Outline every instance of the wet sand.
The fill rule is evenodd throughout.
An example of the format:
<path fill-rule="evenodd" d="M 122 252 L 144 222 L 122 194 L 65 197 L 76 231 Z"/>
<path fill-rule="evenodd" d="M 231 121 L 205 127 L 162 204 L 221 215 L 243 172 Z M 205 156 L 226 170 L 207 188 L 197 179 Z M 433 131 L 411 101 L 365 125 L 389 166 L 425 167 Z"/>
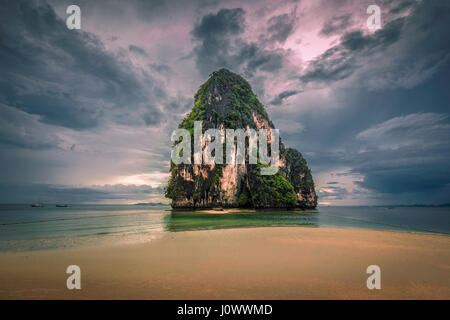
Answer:
<path fill-rule="evenodd" d="M 450 299 L 450 237 L 444 236 L 354 229 L 292 227 L 262 228 L 196 231 L 164 233 L 160 238 L 147 243 L 12 253 L 6 252 L 0 253 L 0 299 L 7 299 Z M 81 267 L 81 290 L 67 290 L 66 285 L 66 267 L 74 264 Z M 366 286 L 366 268 L 370 265 L 378 265 L 381 269 L 381 290 L 369 290 Z"/>

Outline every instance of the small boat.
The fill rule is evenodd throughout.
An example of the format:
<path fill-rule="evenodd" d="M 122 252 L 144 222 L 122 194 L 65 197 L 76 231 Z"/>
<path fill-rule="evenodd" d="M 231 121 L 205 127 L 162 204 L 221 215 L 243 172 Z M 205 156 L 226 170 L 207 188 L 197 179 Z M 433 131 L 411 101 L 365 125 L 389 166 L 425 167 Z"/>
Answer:
<path fill-rule="evenodd" d="M 34 203 L 36 204 L 31 204 L 31 207 L 43 207 L 45 206 L 41 203 Z"/>
<path fill-rule="evenodd" d="M 68 205 L 66 204 L 56 204 L 56 207 L 68 207 Z"/>

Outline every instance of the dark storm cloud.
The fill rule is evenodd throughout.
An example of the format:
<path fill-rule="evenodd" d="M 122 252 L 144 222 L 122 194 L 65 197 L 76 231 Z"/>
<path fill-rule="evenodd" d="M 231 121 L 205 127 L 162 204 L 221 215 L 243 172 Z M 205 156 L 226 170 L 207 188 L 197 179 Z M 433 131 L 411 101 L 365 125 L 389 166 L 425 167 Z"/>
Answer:
<path fill-rule="evenodd" d="M 296 8 L 291 13 L 287 13 L 271 17 L 268 21 L 268 26 L 267 31 L 269 35 L 269 41 L 276 41 L 282 43 L 287 39 L 294 29 L 295 24 L 296 20 Z"/>
<path fill-rule="evenodd" d="M 245 20 L 244 17 L 245 11 L 241 8 L 237 8 L 233 9 L 220 9 L 217 14 L 208 14 L 203 17 L 198 25 L 196 25 L 192 31 L 193 36 L 199 39 L 203 39 L 211 42 L 224 40 L 226 38 L 230 35 L 236 35 L 242 33 L 244 30 L 244 24 Z"/>
<path fill-rule="evenodd" d="M 282 55 L 275 52 L 262 49 L 255 43 L 244 43 L 240 41 L 235 42 L 240 46 L 239 53 L 233 58 L 234 65 L 241 65 L 245 66 L 244 71 L 246 74 L 251 75 L 255 71 L 259 69 L 264 71 L 271 72 L 275 72 L 282 67 Z"/>
<path fill-rule="evenodd" d="M 340 16 L 336 16 L 325 22 L 320 32 L 321 35 L 325 36 L 329 36 L 337 34 L 340 34 L 348 28 L 350 24 L 351 20 L 351 14 L 345 14 Z"/>
<path fill-rule="evenodd" d="M 353 31 L 343 35 L 339 44 L 329 49 L 310 64 L 300 78 L 305 83 L 311 82 L 327 84 L 347 78 L 354 74 L 356 70 L 363 70 L 359 77 L 366 77 L 363 81 L 375 86 L 397 86 L 410 87 L 415 85 L 431 75 L 448 60 L 448 53 L 450 49 L 450 32 L 448 26 L 450 19 L 450 3 L 441 1 L 423 1 L 411 6 L 411 13 L 407 16 L 398 17 L 387 23 L 382 28 L 371 34 L 365 34 L 361 31 Z M 379 59 L 382 54 L 386 54 L 381 62 L 377 63 L 375 59 Z M 386 53 L 392 48 L 392 56 Z"/>
<path fill-rule="evenodd" d="M 171 101 L 164 105 L 165 109 L 169 110 L 169 114 L 174 112 L 178 113 L 183 114 L 191 110 L 193 105 L 194 105 L 194 99 L 190 98 L 180 98 Z"/>
<path fill-rule="evenodd" d="M 326 54 L 321 56 L 321 59 L 318 59 L 311 63 L 308 69 L 300 78 L 304 83 L 313 82 L 318 82 L 329 83 L 344 79 L 350 76 L 358 68 L 345 55 L 341 53 L 336 50 L 330 49 Z M 329 59 L 328 56 L 334 56 Z"/>
<path fill-rule="evenodd" d="M 413 1 L 401 1 L 398 5 L 391 10 L 392 15 L 393 14 L 397 14 L 401 13 L 407 9 L 414 5 L 415 2 Z"/>
<path fill-rule="evenodd" d="M 102 43 L 96 36 L 81 30 L 68 30 L 64 21 L 57 17 L 53 9 L 44 1 L 7 1 L 0 12 L 0 67 L 2 75 L 0 82 L 0 102 L 40 116 L 39 121 L 77 129 L 86 129 L 96 126 L 106 117 L 114 118 L 116 111 L 125 108 L 137 108 L 143 104 L 148 104 L 154 91 L 162 89 L 154 87 L 152 79 L 148 75 L 136 73 L 127 59 L 107 53 Z"/>
<path fill-rule="evenodd" d="M 150 112 L 148 112 L 143 114 L 143 119 L 146 125 L 149 126 L 156 125 L 160 123 L 165 121 L 165 119 L 164 115 L 160 112 L 155 112 L 154 110 Z M 151 109 L 153 108 L 148 108 Z"/>
<path fill-rule="evenodd" d="M 130 45 L 129 47 L 129 51 L 132 52 L 139 54 L 143 56 L 148 56 L 147 52 L 142 48 L 138 46 L 134 45 Z"/>
<path fill-rule="evenodd" d="M 12 107 L 0 104 L 0 142 L 9 146 L 31 149 L 49 149 L 58 147 L 61 141 L 50 132 L 49 131 L 48 127 L 39 122 L 38 116 L 32 115 Z"/>
<path fill-rule="evenodd" d="M 357 31 L 346 33 L 341 39 L 341 44 L 343 48 L 351 52 L 355 52 L 365 50 L 369 50 L 376 49 L 381 50 L 397 41 L 402 31 L 402 28 L 404 24 L 405 18 L 399 18 L 389 23 L 383 28 L 378 31 L 372 35 L 368 35 L 364 36 L 361 31 Z"/>
<path fill-rule="evenodd" d="M 414 165 L 412 166 L 397 167 L 381 168 L 376 166 L 372 168 L 366 168 L 363 170 L 354 169 L 362 172 L 364 175 L 363 181 L 357 181 L 356 184 L 366 189 L 387 194 L 412 193 L 423 194 L 435 191 L 444 188 L 450 184 L 450 169 L 445 167 L 445 163 L 435 163 L 440 167 L 426 166 L 422 167 Z"/>
<path fill-rule="evenodd" d="M 221 9 L 215 14 L 207 14 L 196 24 L 191 32 L 194 41 L 198 43 L 194 49 L 195 58 L 197 67 L 202 74 L 206 76 L 212 72 L 223 67 L 251 76 L 255 71 L 260 70 L 271 72 L 275 72 L 282 67 L 282 55 L 275 51 L 271 51 L 261 48 L 256 43 L 243 41 L 239 36 L 244 32 L 245 26 L 244 10 L 240 8 L 233 9 Z"/>
<path fill-rule="evenodd" d="M 275 105 L 281 105 L 284 99 L 297 94 L 301 92 L 302 91 L 296 90 L 286 90 L 288 91 L 284 91 L 277 95 L 270 103 L 270 104 Z"/>
<path fill-rule="evenodd" d="M 409 201 L 414 202 L 429 203 L 431 198 L 439 198 L 438 202 L 448 202 L 450 198 L 448 191 L 444 191 L 450 187 L 450 167 L 448 161 L 450 154 L 448 148 L 425 148 L 403 147 L 397 150 L 390 150 L 383 152 L 378 151 L 368 152 L 362 155 L 355 155 L 355 165 L 351 172 L 359 174 L 363 177 L 361 181 L 356 181 L 355 184 L 375 194 L 383 195 L 384 199 L 394 198 L 407 195 Z"/>
<path fill-rule="evenodd" d="M 173 70 L 168 65 L 152 63 L 148 65 L 151 70 L 155 71 L 160 74 L 165 75 L 169 75 L 173 74 Z"/>
<path fill-rule="evenodd" d="M 39 184 L 20 185 L 8 184 L 0 184 L 0 203 L 34 203 L 38 201 L 45 203 L 65 203 L 69 204 L 84 203 L 93 203 L 106 201 L 113 202 L 121 200 L 131 200 L 142 201 L 147 199 L 152 195 L 161 195 L 163 192 L 162 188 L 153 188 L 147 185 L 111 185 L 97 186 L 81 187 L 61 185 Z"/>
<path fill-rule="evenodd" d="M 365 203 L 366 198 L 371 204 L 400 203 L 441 203 L 450 201 L 450 172 L 449 163 L 450 153 L 448 141 L 450 141 L 448 84 L 450 80 L 450 64 L 440 66 L 434 76 L 424 80 L 412 89 L 393 89 L 373 90 L 365 87 L 345 88 L 340 87 L 334 90 L 330 99 L 316 101 L 314 95 L 305 91 L 301 96 L 311 99 L 308 103 L 309 108 L 293 119 L 300 122 L 306 129 L 294 135 L 283 134 L 286 143 L 302 151 L 315 176 L 319 173 L 336 172 L 336 181 L 357 181 L 356 185 L 366 193 L 360 195 L 360 203 Z M 419 37 L 426 42 L 422 45 L 417 45 L 416 50 L 424 50 L 429 37 Z M 402 60 L 403 53 L 397 57 Z M 447 33 L 446 28 L 441 33 Z"/>
<path fill-rule="evenodd" d="M 362 174 L 365 178 L 357 184 L 362 187 L 382 193 L 429 192 L 444 188 L 450 184 L 450 147 L 448 143 L 450 139 L 450 123 L 446 114 L 428 113 L 418 113 L 405 116 L 399 116 L 372 127 L 358 134 L 357 138 L 363 141 L 367 150 L 354 155 L 354 166 L 351 172 Z"/>
<path fill-rule="evenodd" d="M 355 184 L 364 190 L 370 191 L 372 195 L 380 195 L 381 201 L 401 202 L 399 197 L 405 201 L 412 202 L 430 203 L 434 198 L 436 203 L 447 202 L 450 198 L 447 190 L 450 186 L 450 147 L 448 143 L 450 139 L 450 122 L 448 114 L 436 113 L 414 113 L 404 116 L 397 116 L 371 126 L 352 137 L 349 133 L 356 130 L 343 120 L 339 121 L 341 130 L 335 129 L 330 131 L 337 136 L 343 134 L 345 142 L 341 142 L 335 145 L 331 142 L 327 145 L 321 143 L 322 148 L 329 150 L 307 156 L 307 160 L 314 170 L 329 170 L 335 166 L 335 177 L 343 177 L 356 178 Z M 372 118 L 366 111 L 360 111 L 360 118 Z M 324 188 L 335 185 L 337 181 L 330 181 Z M 344 172 L 336 171 L 340 168 L 351 168 Z M 330 134 L 325 131 L 325 135 Z"/>
<path fill-rule="evenodd" d="M 317 59 L 312 62 L 306 71 L 301 77 L 302 82 L 321 82 L 328 83 L 344 79 L 353 74 L 359 67 L 357 59 L 359 55 L 364 56 L 369 54 L 374 50 L 383 50 L 383 48 L 392 44 L 398 39 L 404 22 L 404 18 L 399 18 L 389 23 L 381 29 L 376 32 L 372 35 L 365 35 L 360 31 L 355 31 L 344 34 L 341 38 L 341 42 L 339 45 L 329 49 Z"/>
<path fill-rule="evenodd" d="M 231 68 L 231 63 L 229 55 L 230 36 L 237 35 L 243 32 L 244 28 L 244 10 L 240 8 L 234 9 L 222 9 L 216 14 L 208 14 L 201 19 L 200 23 L 195 26 L 191 32 L 194 39 L 201 43 L 195 47 L 194 52 L 196 55 L 196 61 L 197 67 L 203 75 L 207 75 L 216 69 L 222 66 Z"/>

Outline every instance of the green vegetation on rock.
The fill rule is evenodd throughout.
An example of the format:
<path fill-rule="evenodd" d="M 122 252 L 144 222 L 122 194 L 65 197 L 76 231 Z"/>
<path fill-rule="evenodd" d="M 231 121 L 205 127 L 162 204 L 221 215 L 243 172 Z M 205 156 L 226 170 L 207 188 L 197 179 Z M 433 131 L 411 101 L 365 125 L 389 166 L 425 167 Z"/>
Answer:
<path fill-rule="evenodd" d="M 228 170 L 226 176 L 223 171 L 233 165 L 229 164 L 211 166 L 205 165 L 176 165 L 171 162 L 171 175 L 166 191 L 166 197 L 172 199 L 172 206 L 193 208 L 204 207 L 218 207 L 289 208 L 293 207 L 312 208 L 317 205 L 317 197 L 314 190 L 314 183 L 309 169 L 305 160 L 297 150 L 286 148 L 280 140 L 280 158 L 285 164 L 276 174 L 265 176 L 260 174 L 261 164 L 254 165 L 246 163 L 242 169 Z M 196 94 L 193 109 L 181 123 L 178 128 L 188 129 L 193 138 L 194 121 L 202 121 L 203 131 L 211 128 L 234 129 L 243 129 L 250 128 L 258 130 L 262 127 L 266 129 L 274 127 L 261 103 L 253 92 L 248 82 L 240 76 L 225 69 L 221 69 L 211 74 L 208 80 L 202 85 Z"/>
<path fill-rule="evenodd" d="M 261 175 L 260 169 L 264 166 L 258 163 L 256 166 L 252 166 L 248 176 L 250 184 L 252 187 L 251 194 L 252 192 L 252 203 L 255 208 L 289 208 L 294 207 L 297 203 L 297 196 L 291 183 L 282 175 L 280 171 L 273 175 Z"/>

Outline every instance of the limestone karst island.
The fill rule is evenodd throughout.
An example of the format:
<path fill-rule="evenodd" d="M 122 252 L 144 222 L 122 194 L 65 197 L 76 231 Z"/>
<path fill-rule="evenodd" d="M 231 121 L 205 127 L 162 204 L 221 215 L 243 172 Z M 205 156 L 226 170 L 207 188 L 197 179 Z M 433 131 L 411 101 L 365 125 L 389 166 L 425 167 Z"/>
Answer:
<path fill-rule="evenodd" d="M 173 208 L 256 208 L 260 209 L 275 208 L 297 208 L 308 209 L 317 207 L 317 197 L 315 192 L 313 178 L 305 160 L 299 151 L 284 146 L 280 138 L 279 151 L 279 171 L 273 175 L 261 175 L 262 163 L 251 164 L 246 157 L 245 163 L 221 164 L 187 164 L 175 164 L 171 161 L 170 176 L 165 195 L 172 200 L 171 204 Z M 203 84 L 195 95 L 195 100 L 193 109 L 181 123 L 179 128 L 188 130 L 193 135 L 195 121 L 202 121 L 203 130 L 214 128 L 222 130 L 227 129 L 244 129 L 265 130 L 275 129 L 262 104 L 257 98 L 248 82 L 242 77 L 225 69 L 221 69 L 212 73 L 209 79 Z"/>

